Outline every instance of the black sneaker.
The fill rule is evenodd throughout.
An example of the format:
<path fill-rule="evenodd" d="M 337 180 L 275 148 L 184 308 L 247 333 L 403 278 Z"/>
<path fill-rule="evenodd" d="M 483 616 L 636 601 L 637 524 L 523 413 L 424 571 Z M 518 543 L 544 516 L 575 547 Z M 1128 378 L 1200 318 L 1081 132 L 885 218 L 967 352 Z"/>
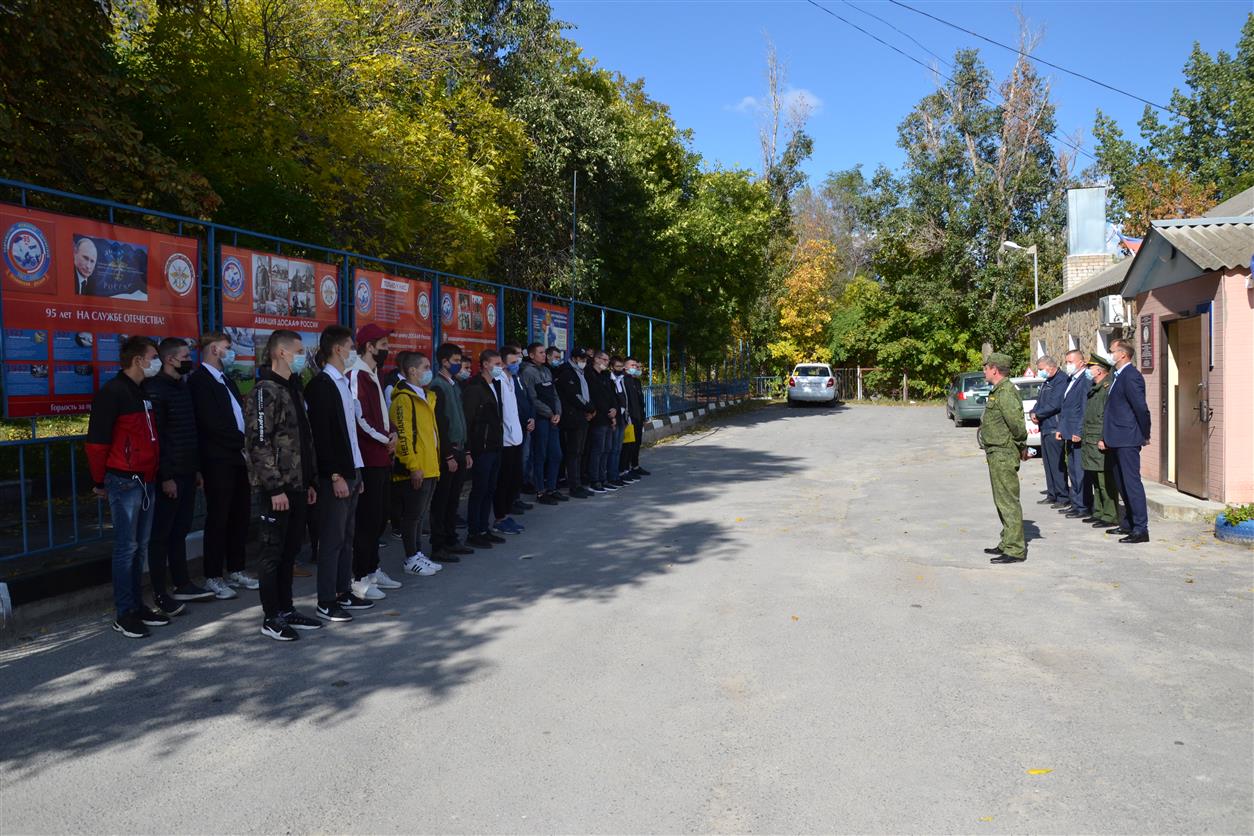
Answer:
<path fill-rule="evenodd" d="M 214 599 L 215 595 L 212 591 L 191 583 L 189 583 L 173 590 L 169 597 L 176 601 L 186 602 L 193 601 L 202 601 Z"/>
<path fill-rule="evenodd" d="M 549 494 L 549 496 L 561 502 L 565 502 L 570 500 L 570 497 L 560 493 L 556 489 Z"/>
<path fill-rule="evenodd" d="M 498 544 L 503 544 L 507 542 L 506 538 L 491 532 L 486 532 L 482 535 L 489 543 Z"/>
<path fill-rule="evenodd" d="M 170 617 L 181 615 L 186 609 L 186 604 L 174 599 L 169 595 L 159 593 L 153 596 L 156 610 Z"/>
<path fill-rule="evenodd" d="M 636 482 L 640 480 L 640 477 L 635 476 L 632 472 L 627 472 L 621 476 L 621 481 L 627 484 L 631 484 Z"/>
<path fill-rule="evenodd" d="M 618 487 L 611 482 L 601 483 L 601 486 L 604 492 L 613 492 L 618 490 Z"/>
<path fill-rule="evenodd" d="M 626 487 L 627 483 L 622 478 L 615 480 L 611 481 L 607 486 L 611 486 L 615 488 L 621 488 Z"/>
<path fill-rule="evenodd" d="M 434 551 L 431 558 L 434 562 L 443 564 L 448 563 L 455 563 L 460 562 L 461 558 L 455 554 L 448 551 Z"/>
<path fill-rule="evenodd" d="M 587 490 L 594 494 L 604 494 L 608 492 L 600 483 L 593 483 Z"/>
<path fill-rule="evenodd" d="M 264 620 L 261 630 L 261 634 L 277 641 L 294 641 L 299 639 L 299 634 L 281 617 L 277 616 L 272 618 L 268 618 Z"/>
<path fill-rule="evenodd" d="M 545 493 L 547 494 L 540 495 L 537 500 L 539 504 L 549 506 L 555 506 L 560 504 L 559 500 L 555 495 Z"/>
<path fill-rule="evenodd" d="M 480 534 L 478 535 L 473 535 L 467 538 L 467 544 L 479 549 L 492 549 L 492 542 L 484 535 Z"/>
<path fill-rule="evenodd" d="M 568 499 L 569 498 L 576 498 L 583 499 L 592 497 L 594 494 L 587 488 L 580 487 L 570 492 Z"/>
<path fill-rule="evenodd" d="M 280 616 L 289 626 L 298 630 L 311 630 L 320 629 L 323 625 L 318 620 L 304 615 L 294 610 L 279 614 Z"/>
<path fill-rule="evenodd" d="M 517 501 L 512 505 L 514 513 L 522 513 L 528 510 L 532 510 L 534 508 L 534 504 L 523 501 Z"/>
<path fill-rule="evenodd" d="M 376 605 L 374 601 L 361 598 L 351 593 L 346 593 L 337 600 L 337 605 L 344 610 L 364 610 L 372 608 Z"/>
<path fill-rule="evenodd" d="M 129 613 L 116 619 L 112 624 L 112 628 L 126 637 L 138 639 L 147 637 L 151 634 L 149 630 L 135 613 Z"/>
<path fill-rule="evenodd" d="M 446 549 L 447 552 L 453 555 L 469 555 L 474 553 L 474 549 L 470 548 L 463 544 L 458 543 Z"/>
<path fill-rule="evenodd" d="M 316 609 L 317 617 L 327 621 L 336 622 L 352 622 L 353 616 L 344 610 L 337 604 L 333 604 L 328 607 L 318 605 Z"/>
<path fill-rule="evenodd" d="M 642 477 L 651 475 L 651 472 L 641 467 L 638 467 L 633 470 L 634 474 L 639 477 Z"/>
<path fill-rule="evenodd" d="M 157 610 L 144 607 L 140 607 L 136 612 L 136 614 L 144 625 L 149 626 L 166 626 L 170 624 L 170 617 L 164 613 Z"/>

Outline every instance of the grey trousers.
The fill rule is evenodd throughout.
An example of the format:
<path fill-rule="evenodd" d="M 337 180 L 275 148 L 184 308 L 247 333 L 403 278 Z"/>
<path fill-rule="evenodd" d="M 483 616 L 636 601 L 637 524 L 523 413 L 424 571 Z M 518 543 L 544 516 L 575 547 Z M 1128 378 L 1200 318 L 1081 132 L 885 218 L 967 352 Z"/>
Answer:
<path fill-rule="evenodd" d="M 317 569 L 317 586 L 318 606 L 328 607 L 339 598 L 351 592 L 353 551 L 356 510 L 361 482 L 360 475 L 356 472 L 344 475 L 349 489 L 349 497 L 336 498 L 330 479 L 319 479 L 317 488 L 318 498 L 317 507 L 319 538 Z M 381 501 L 378 496 L 372 501 Z"/>

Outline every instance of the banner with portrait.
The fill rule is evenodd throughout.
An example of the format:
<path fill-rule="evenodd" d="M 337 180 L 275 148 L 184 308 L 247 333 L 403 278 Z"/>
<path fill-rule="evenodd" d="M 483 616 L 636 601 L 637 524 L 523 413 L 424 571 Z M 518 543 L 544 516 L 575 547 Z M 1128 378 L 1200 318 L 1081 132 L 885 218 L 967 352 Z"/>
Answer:
<path fill-rule="evenodd" d="M 478 358 L 480 352 L 487 348 L 497 348 L 497 324 L 499 312 L 497 308 L 497 296 L 493 293 L 483 293 L 456 287 L 442 287 L 440 309 L 443 341 L 459 344 L 463 351 L 464 363 L 469 363 L 472 372 L 477 372 L 479 367 Z"/>
<path fill-rule="evenodd" d="M 89 412 L 95 390 L 118 372 L 120 345 L 130 335 L 145 335 L 157 340 L 171 336 L 187 339 L 193 347 L 199 331 L 198 240 L 190 237 L 149 231 L 0 203 L 0 302 L 4 311 L 0 331 L 5 416 L 16 418 Z"/>
<path fill-rule="evenodd" d="M 245 391 L 251 388 L 258 363 L 265 361 L 264 348 L 272 332 L 283 328 L 300 333 L 307 355 L 313 357 L 321 330 L 339 321 L 339 271 L 335 265 L 236 247 L 222 246 L 219 260 L 224 332 L 230 336 L 236 356 L 234 365 L 227 371 Z"/>
<path fill-rule="evenodd" d="M 569 321 L 569 307 L 541 302 L 533 302 L 531 312 L 533 341 L 543 343 L 546 347 L 556 347 L 561 349 L 563 358 L 568 356 L 570 336 Z"/>
<path fill-rule="evenodd" d="M 380 272 L 359 268 L 355 271 L 354 286 L 355 322 L 357 329 L 369 323 L 376 323 L 391 332 L 389 338 L 391 356 L 395 358 L 402 351 L 418 350 L 430 357 L 432 353 L 433 327 L 431 304 L 431 286 L 428 282 L 394 276 Z"/>

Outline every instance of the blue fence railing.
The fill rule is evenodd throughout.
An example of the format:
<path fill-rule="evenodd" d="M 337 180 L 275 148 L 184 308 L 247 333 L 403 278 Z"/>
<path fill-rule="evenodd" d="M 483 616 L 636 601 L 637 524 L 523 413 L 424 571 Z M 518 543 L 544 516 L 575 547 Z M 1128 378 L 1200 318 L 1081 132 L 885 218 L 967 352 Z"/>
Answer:
<path fill-rule="evenodd" d="M 0 442 L 0 472 L 7 475 L 0 479 L 0 561 L 30 554 L 38 554 L 101 539 L 107 531 L 107 516 L 104 502 L 92 492 L 92 483 L 83 446 L 84 436 L 59 436 Z"/>

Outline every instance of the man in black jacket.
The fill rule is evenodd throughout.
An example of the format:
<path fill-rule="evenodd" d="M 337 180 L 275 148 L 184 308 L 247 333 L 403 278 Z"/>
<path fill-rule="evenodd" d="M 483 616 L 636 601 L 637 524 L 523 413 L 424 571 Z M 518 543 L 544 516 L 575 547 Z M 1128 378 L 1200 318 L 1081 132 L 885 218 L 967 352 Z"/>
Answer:
<path fill-rule="evenodd" d="M 332 325 L 321 333 L 319 352 L 323 365 L 322 371 L 313 378 L 304 391 L 314 444 L 317 454 L 318 478 L 316 489 L 318 500 L 319 544 L 317 580 L 317 615 L 325 620 L 341 622 L 353 620 L 347 610 L 369 609 L 375 604 L 352 594 L 352 564 L 356 506 L 363 488 L 360 473 L 362 462 L 356 430 L 357 407 L 345 372 L 354 354 L 353 334 L 346 326 Z M 372 496 L 367 501 L 386 502 L 388 498 Z"/>
<path fill-rule="evenodd" d="M 576 348 L 571 351 L 569 359 L 554 374 L 554 384 L 561 402 L 561 417 L 559 425 L 562 437 L 563 464 L 566 471 L 568 492 L 571 497 L 586 498 L 593 495 L 581 484 L 583 455 L 587 439 L 589 421 L 595 413 L 585 372 L 587 357 L 582 349 Z"/>
<path fill-rule="evenodd" d="M 472 484 L 467 511 L 468 533 L 467 543 L 476 548 L 491 548 L 494 543 L 504 543 L 505 539 L 491 532 L 493 504 L 499 474 L 504 438 L 503 412 L 502 405 L 504 372 L 499 353 L 487 348 L 479 354 L 480 373 L 468 381 L 462 393 L 463 407 L 466 421 L 468 449 L 475 463 L 471 473 Z"/>
<path fill-rule="evenodd" d="M 230 337 L 221 332 L 206 332 L 201 339 L 201 365 L 187 379 L 196 414 L 197 447 L 206 505 L 203 547 L 205 584 L 218 599 L 236 598 L 234 587 L 258 589 L 258 582 L 244 572 L 246 544 L 251 513 L 251 496 L 248 473 L 244 452 L 244 424 L 243 399 L 229 372 L 235 357 Z"/>
<path fill-rule="evenodd" d="M 463 364 L 462 350 L 457 344 L 443 343 L 437 348 L 435 363 L 437 370 L 430 387 L 437 394 L 435 410 L 440 447 L 440 474 L 432 499 L 430 518 L 433 560 L 438 563 L 455 563 L 460 561 L 460 556 L 474 551 L 458 542 L 456 530 L 456 516 L 462 488 L 474 465 L 474 459 L 466 450 L 466 425 L 459 382 Z"/>
<path fill-rule="evenodd" d="M 624 442 L 621 468 L 625 471 L 623 477 L 625 481 L 635 481 L 650 473 L 640 467 L 640 453 L 643 435 L 645 412 L 644 392 L 641 380 L 643 372 L 638 358 L 628 357 L 625 364 L 627 397 L 627 422 L 633 426 L 634 442 Z"/>
<path fill-rule="evenodd" d="M 617 401 L 609 370 L 610 355 L 603 351 L 597 351 L 593 358 L 593 373 L 586 376 L 592 404 L 595 411 L 590 423 L 589 434 L 589 470 L 590 490 L 594 493 L 604 494 L 617 489 L 608 482 L 609 455 L 612 448 L 612 434 L 616 429 Z"/>
<path fill-rule="evenodd" d="M 186 539 L 191 526 L 197 486 L 199 482 L 196 421 L 193 403 L 186 377 L 192 370 L 189 347 L 182 338 L 166 338 L 157 346 L 162 368 L 156 376 L 145 380 L 142 389 L 152 404 L 159 444 L 159 454 L 154 514 L 148 553 L 149 571 L 156 608 L 171 616 L 181 614 L 186 608 L 183 602 L 212 599 L 215 593 L 191 583 L 187 568 Z M 172 595 L 168 587 L 171 580 L 174 587 Z"/>

